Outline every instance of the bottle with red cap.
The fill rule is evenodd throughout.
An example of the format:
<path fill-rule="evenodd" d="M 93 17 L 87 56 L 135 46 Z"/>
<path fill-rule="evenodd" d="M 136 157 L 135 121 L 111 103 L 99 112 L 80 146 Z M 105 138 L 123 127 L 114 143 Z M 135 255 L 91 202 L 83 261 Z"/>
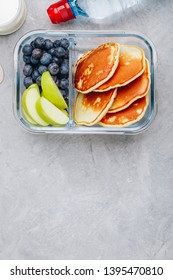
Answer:
<path fill-rule="evenodd" d="M 137 4 L 141 0 L 122 0 L 124 1 L 118 0 L 59 0 L 59 1 L 51 5 L 47 10 L 50 19 L 53 24 L 59 24 L 66 21 L 74 19 L 79 16 L 83 16 L 88 17 L 95 20 L 103 20 L 111 16 L 116 13 L 123 11 L 128 8 L 133 6 Z"/>
<path fill-rule="evenodd" d="M 82 16 L 86 16 L 87 18 L 88 14 L 85 11 L 78 6 L 77 0 L 61 0 L 51 5 L 47 10 L 47 12 L 52 23 L 55 24 L 59 24 L 66 21 L 74 19 L 78 16 L 80 15 Z"/>

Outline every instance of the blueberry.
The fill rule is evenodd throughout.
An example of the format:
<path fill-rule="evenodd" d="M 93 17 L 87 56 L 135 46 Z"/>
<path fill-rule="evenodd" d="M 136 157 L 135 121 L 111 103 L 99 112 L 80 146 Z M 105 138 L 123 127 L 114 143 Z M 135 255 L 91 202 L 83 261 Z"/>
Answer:
<path fill-rule="evenodd" d="M 69 87 L 69 83 L 68 79 L 64 79 L 60 80 L 60 82 L 59 87 L 62 89 L 67 89 Z"/>
<path fill-rule="evenodd" d="M 58 78 L 56 77 L 58 76 L 52 75 L 52 78 L 56 84 Z"/>
<path fill-rule="evenodd" d="M 58 74 L 58 78 L 61 80 L 62 79 L 68 79 L 68 75 L 67 74 L 63 74 L 59 72 Z"/>
<path fill-rule="evenodd" d="M 27 77 L 31 76 L 33 69 L 33 67 L 29 64 L 25 64 L 25 65 L 23 69 L 23 74 Z"/>
<path fill-rule="evenodd" d="M 57 64 L 53 62 L 54 63 L 50 63 L 48 67 L 48 71 L 49 71 L 51 75 L 57 75 L 59 71 L 59 67 L 58 64 Z"/>
<path fill-rule="evenodd" d="M 69 45 L 69 41 L 65 38 L 64 38 L 60 40 L 60 46 L 64 48 L 64 49 L 68 49 Z"/>
<path fill-rule="evenodd" d="M 32 53 L 32 57 L 37 59 L 41 58 L 41 57 L 43 53 L 44 52 L 40 49 L 38 48 L 34 48 L 36 49 L 33 49 Z"/>
<path fill-rule="evenodd" d="M 27 88 L 31 85 L 33 84 L 32 78 L 30 77 L 25 77 L 24 80 L 24 86 Z"/>
<path fill-rule="evenodd" d="M 65 102 L 68 104 L 69 100 L 68 101 L 68 97 L 64 97 Z"/>
<path fill-rule="evenodd" d="M 38 86 L 41 86 L 41 75 L 37 77 L 36 82 Z"/>
<path fill-rule="evenodd" d="M 36 48 L 38 48 L 43 49 L 45 45 L 45 41 L 44 38 L 40 37 L 37 37 L 34 42 Z"/>
<path fill-rule="evenodd" d="M 46 39 L 44 45 L 44 49 L 47 50 L 51 50 L 49 49 L 53 48 L 53 43 L 50 39 Z"/>
<path fill-rule="evenodd" d="M 60 91 L 63 97 L 66 97 L 67 95 L 67 93 L 65 89 L 60 89 Z"/>
<path fill-rule="evenodd" d="M 53 62 L 57 63 L 59 66 L 60 66 L 63 60 L 61 59 L 63 58 L 59 58 L 55 56 L 53 56 Z"/>
<path fill-rule="evenodd" d="M 65 75 L 69 73 L 69 65 L 65 64 L 62 64 L 60 68 L 60 73 L 64 75 Z"/>
<path fill-rule="evenodd" d="M 53 56 L 54 54 L 55 48 L 52 48 L 47 51 L 47 52 Z"/>
<path fill-rule="evenodd" d="M 38 70 L 35 69 L 32 73 L 32 79 L 35 83 L 36 79 L 40 76 L 40 72 L 39 74 Z"/>
<path fill-rule="evenodd" d="M 31 56 L 31 62 L 33 65 L 37 65 L 38 64 L 40 60 Z"/>
<path fill-rule="evenodd" d="M 62 64 L 64 65 L 68 65 L 69 67 L 69 59 L 65 58 L 67 59 L 64 59 Z"/>
<path fill-rule="evenodd" d="M 35 46 L 36 48 L 35 44 L 35 40 L 31 42 L 30 44 L 34 50 Z"/>
<path fill-rule="evenodd" d="M 22 51 L 24 55 L 31 55 L 33 49 L 31 45 L 30 44 L 26 44 L 23 48 Z"/>
<path fill-rule="evenodd" d="M 61 47 L 56 47 L 58 48 L 55 48 L 54 54 L 56 57 L 60 57 L 60 58 L 65 56 L 65 49 Z"/>
<path fill-rule="evenodd" d="M 52 56 L 48 53 L 44 53 L 40 60 L 40 63 L 43 65 L 49 65 L 52 61 Z"/>
<path fill-rule="evenodd" d="M 59 87 L 60 81 L 57 77 L 56 83 L 57 87 Z"/>
<path fill-rule="evenodd" d="M 53 44 L 55 48 L 56 48 L 60 46 L 60 40 L 55 40 Z"/>
<path fill-rule="evenodd" d="M 47 67 L 43 65 L 40 65 L 38 69 L 39 74 L 42 75 L 44 71 L 45 73 L 47 71 Z"/>
<path fill-rule="evenodd" d="M 31 56 L 29 55 L 23 55 L 23 61 L 28 64 L 31 63 Z"/>
<path fill-rule="evenodd" d="M 65 51 L 65 55 L 64 56 L 65 58 L 69 58 L 69 50 L 67 48 Z"/>

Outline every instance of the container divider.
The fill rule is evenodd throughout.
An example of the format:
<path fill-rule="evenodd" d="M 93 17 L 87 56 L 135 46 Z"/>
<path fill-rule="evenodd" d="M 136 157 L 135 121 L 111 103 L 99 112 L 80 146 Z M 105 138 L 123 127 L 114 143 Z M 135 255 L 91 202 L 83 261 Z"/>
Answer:
<path fill-rule="evenodd" d="M 75 125 L 74 119 L 73 116 L 73 111 L 74 95 L 74 91 L 73 70 L 73 64 L 74 60 L 73 58 L 74 54 L 74 50 L 75 42 L 73 37 L 70 37 L 69 40 L 70 44 L 69 49 L 69 121 L 68 125 L 69 129 L 73 129 Z"/>

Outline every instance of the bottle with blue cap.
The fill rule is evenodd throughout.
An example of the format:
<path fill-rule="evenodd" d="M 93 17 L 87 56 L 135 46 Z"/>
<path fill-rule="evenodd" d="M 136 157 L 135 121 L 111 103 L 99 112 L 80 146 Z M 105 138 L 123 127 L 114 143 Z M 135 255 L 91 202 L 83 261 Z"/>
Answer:
<path fill-rule="evenodd" d="M 111 16 L 116 13 L 123 11 L 126 9 L 135 5 L 140 1 L 138 0 L 122 0 L 124 1 L 118 0 L 61 0 L 51 5 L 47 10 L 50 19 L 53 24 L 59 24 L 63 22 L 77 18 L 79 16 L 89 17 L 90 19 L 99 20 L 105 19 Z"/>

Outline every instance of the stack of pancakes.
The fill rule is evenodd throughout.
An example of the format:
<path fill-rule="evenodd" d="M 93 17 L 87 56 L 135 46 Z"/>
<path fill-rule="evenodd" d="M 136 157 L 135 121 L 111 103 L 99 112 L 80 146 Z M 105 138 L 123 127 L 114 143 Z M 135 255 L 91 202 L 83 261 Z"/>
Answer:
<path fill-rule="evenodd" d="M 76 65 L 75 78 L 75 87 L 78 92 L 75 103 L 74 112 L 74 118 L 77 124 L 91 126 L 97 123 L 103 126 L 112 127 L 121 127 L 128 126 L 140 120 L 144 115 L 149 103 L 150 77 L 150 68 L 148 60 L 145 58 L 145 54 L 143 50 L 137 46 L 121 45 L 114 43 L 106 43 L 84 54 L 78 61 Z"/>

